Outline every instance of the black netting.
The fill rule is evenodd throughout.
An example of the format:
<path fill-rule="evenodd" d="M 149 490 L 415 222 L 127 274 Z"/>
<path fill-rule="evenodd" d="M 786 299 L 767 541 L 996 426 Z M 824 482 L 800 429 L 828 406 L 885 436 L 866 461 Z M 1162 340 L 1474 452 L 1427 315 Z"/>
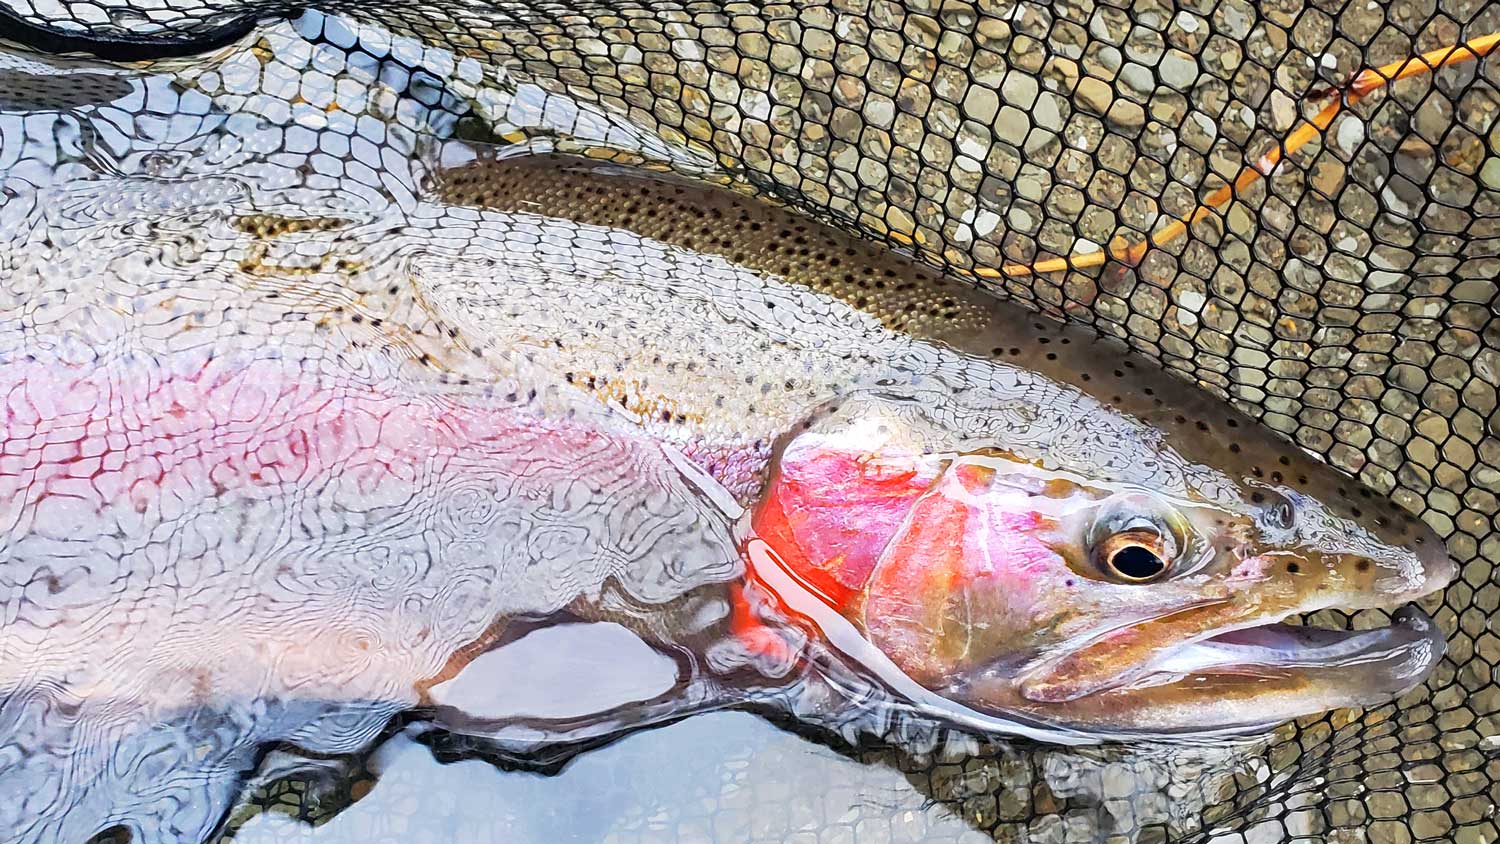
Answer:
<path fill-rule="evenodd" d="M 634 3 L 324 2 L 311 11 L 277 4 L 4 0 L 0 35 L 35 46 L 126 59 L 181 55 L 240 42 L 261 74 L 249 85 L 213 63 L 176 72 L 180 89 L 207 97 L 235 94 L 252 110 L 271 115 L 266 99 L 300 97 L 294 86 L 251 96 L 263 80 L 401 68 L 400 96 L 421 103 L 421 115 L 392 107 L 386 117 L 422 132 L 510 144 L 540 140 L 563 150 L 651 161 L 732 182 L 913 253 L 1027 306 L 1115 334 L 1418 514 L 1444 537 L 1463 574 L 1431 607 L 1451 650 L 1426 687 L 1387 707 L 1304 719 L 1226 770 L 1205 752 L 1132 748 L 1016 751 L 970 743 L 919 754 L 894 747 L 847 752 L 898 771 L 924 793 L 996 840 L 1493 842 L 1500 766 L 1500 643 L 1491 620 L 1500 602 L 1500 414 L 1500 63 L 1484 58 L 1500 29 L 1500 5 L 1474 0 L 1411 2 L 1001 2 Z M 269 806 L 299 791 L 279 782 L 249 802 Z M 319 69 L 320 57 L 339 52 L 366 58 Z M 1178 237 L 1170 223 L 1195 218 Z"/>
<path fill-rule="evenodd" d="M 231 4 L 165 2 L 124 6 L 89 3 L 24 2 L 0 6 L 0 24 L 10 39 L 50 52 L 82 51 L 103 58 L 127 60 L 156 58 L 179 54 L 193 54 L 243 37 L 253 29 L 257 17 Z"/>

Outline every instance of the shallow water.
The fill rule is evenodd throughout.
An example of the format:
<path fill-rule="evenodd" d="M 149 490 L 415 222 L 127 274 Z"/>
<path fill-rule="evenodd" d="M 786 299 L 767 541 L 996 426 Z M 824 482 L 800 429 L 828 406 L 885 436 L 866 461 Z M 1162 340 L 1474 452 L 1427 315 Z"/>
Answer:
<path fill-rule="evenodd" d="M 144 840 L 201 840 L 232 830 L 243 840 L 789 840 L 961 840 L 1029 835 L 1035 840 L 1135 840 L 1149 829 L 1193 830 L 1202 822 L 1198 809 L 1273 778 L 1252 743 L 1178 749 L 1144 747 L 1072 750 L 976 740 L 926 722 L 867 712 L 848 723 L 818 723 L 809 741 L 744 712 L 702 715 L 587 753 L 552 777 L 511 767 L 559 768 L 563 758 L 528 756 L 541 734 L 525 718 L 580 716 L 692 686 L 696 677 L 624 632 L 544 627 L 475 662 L 430 690 L 430 714 L 403 729 L 390 720 L 418 702 L 383 688 L 326 706 L 351 688 L 327 673 L 371 650 L 359 631 L 383 637 L 431 565 L 422 529 L 446 530 L 442 584 L 497 580 L 479 551 L 464 552 L 466 532 L 505 515 L 485 509 L 497 483 L 458 466 L 426 476 L 395 441 L 380 459 L 361 463 L 345 454 L 300 469 L 352 490 L 341 513 L 410 543 L 408 555 L 350 545 L 344 581 L 311 583 L 329 602 L 308 612 L 308 624 L 337 612 L 353 622 L 345 653 L 310 652 L 302 693 L 319 688 L 312 706 L 292 705 L 253 675 L 242 721 L 213 704 L 231 670 L 221 665 L 212 690 L 186 676 L 172 718 L 146 718 L 123 705 L 98 721 L 137 738 L 99 777 L 44 781 L 81 804 L 116 805 L 121 784 L 152 783 Z M 337 322 L 359 342 L 404 344 L 408 361 L 442 357 L 440 343 L 349 326 L 342 317 L 385 288 L 385 273 L 434 272 L 468 257 L 456 232 L 466 220 L 435 211 L 424 194 L 430 166 L 444 154 L 430 139 L 464 132 L 461 115 L 479 110 L 511 122 L 487 133 L 544 139 L 532 145 L 641 149 L 691 172 L 707 163 L 538 89 L 468 84 L 465 64 L 399 41 L 386 62 L 302 37 L 325 25 L 311 17 L 298 27 L 281 24 L 199 67 L 138 73 L 0 57 L 12 95 L 0 107 L 0 160 L 7 196 L 0 222 L 13 241 L 0 266 L 7 279 L 6 354 L 42 345 L 57 358 L 86 366 L 106 348 L 95 385 L 131 408 L 150 408 L 161 384 L 210 366 L 209 356 L 276 345 L 301 352 L 237 382 L 226 409 L 287 373 L 313 371 L 346 412 L 376 415 L 388 396 L 360 393 L 347 374 L 390 380 L 412 397 L 418 388 L 373 358 L 285 338 L 318 336 L 320 319 Z M 670 514 L 653 527 L 659 553 L 682 524 L 695 564 L 664 579 L 602 549 L 597 570 L 580 572 L 572 556 L 541 580 L 516 579 L 504 606 L 488 605 L 496 590 L 449 590 L 463 620 L 385 678 L 440 675 L 446 654 L 486 636 L 485 621 L 499 614 L 542 616 L 564 608 L 555 602 L 623 570 L 635 603 L 663 605 L 735 576 L 731 509 L 670 467 L 642 457 L 612 508 Z M 173 585 L 156 596 L 177 603 L 183 586 L 201 588 L 184 617 L 197 627 L 159 631 L 195 648 L 212 639 L 213 609 L 248 594 L 245 584 L 214 583 L 213 573 L 147 569 L 101 574 L 85 588 L 107 591 L 117 578 L 148 577 Z M 388 471 L 406 458 L 415 489 L 448 488 L 451 513 L 398 513 L 389 502 L 359 500 L 361 472 Z M 534 661 L 523 648 L 552 652 L 576 633 L 601 664 L 551 665 L 519 693 L 499 694 L 484 672 L 505 676 Z M 215 305 L 236 294 L 236 272 L 253 279 L 305 319 L 243 324 Z M 274 523 L 277 513 L 249 508 L 239 528 L 181 539 L 230 553 L 231 538 L 255 556 L 257 538 L 242 525 Z M 405 424 L 440 424 L 446 411 L 466 412 L 465 360 L 442 359 L 452 379 L 439 391 L 445 410 Z M 107 682 L 128 686 L 134 666 L 113 664 L 81 636 L 70 656 Z M 77 841 L 120 819 L 82 810 L 47 835 Z M 557 231 L 514 226 L 505 234 L 538 250 L 537 274 L 545 274 Z M 655 720 L 649 709 L 622 722 L 591 720 L 570 737 L 584 743 Z M 611 443 L 612 461 L 559 463 L 558 476 L 629 462 L 637 445 L 623 432 Z M 297 601 L 260 621 L 268 637 L 296 639 Z M 196 445 L 204 482 L 238 455 L 216 445 Z M 254 807 L 290 789 L 304 820 Z M 143 349 L 172 352 L 160 372 L 123 365 Z M 266 743 L 284 740 L 331 763 L 264 753 Z M 128 315 L 149 305 L 172 317 L 160 325 L 133 324 Z M 76 541 L 62 503 L 49 544 Z M 397 626 L 410 642 L 431 620 L 416 611 Z M 579 700 L 565 679 L 589 671 L 591 700 Z M 171 521 L 157 488 L 140 516 Z M 89 84 L 63 88 L 47 81 L 58 74 L 84 76 Z M 307 525 L 311 539 L 354 523 Z M 304 797 L 315 786 L 330 790 L 321 804 Z M 816 690 L 796 704 L 818 714 Z M 609 261 L 608 244 L 597 244 L 590 260 Z M 34 728 L 43 747 L 55 722 Z M 220 664 L 249 658 L 226 651 Z M 455 455 L 472 443 L 456 436 Z"/>
<path fill-rule="evenodd" d="M 273 811 L 246 822 L 235 840 L 246 842 L 318 841 L 347 842 L 382 840 L 382 834 L 413 842 L 538 842 L 727 841 L 989 841 L 950 810 L 929 808 L 900 771 L 883 764 L 858 764 L 820 745 L 801 739 L 749 714 L 723 713 L 693 718 L 660 730 L 639 734 L 585 756 L 554 777 L 500 771 L 480 760 L 438 763 L 431 752 L 404 733 L 387 741 L 368 759 L 369 776 L 379 776 L 363 799 L 314 832 Z"/>

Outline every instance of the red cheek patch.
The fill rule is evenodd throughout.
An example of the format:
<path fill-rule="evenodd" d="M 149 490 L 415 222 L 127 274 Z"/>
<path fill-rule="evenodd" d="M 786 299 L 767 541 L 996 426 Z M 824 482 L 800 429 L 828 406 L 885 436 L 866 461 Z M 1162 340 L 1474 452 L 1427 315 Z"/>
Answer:
<path fill-rule="evenodd" d="M 844 613 L 861 593 L 885 547 L 903 523 L 915 502 L 934 480 L 934 468 L 919 466 L 915 455 L 877 455 L 804 447 L 784 454 L 753 517 L 754 530 L 796 574 L 834 608 Z"/>
<path fill-rule="evenodd" d="M 1031 614 L 1066 591 L 1069 569 L 1048 541 L 1056 525 L 1036 510 L 1029 495 L 996 482 L 996 468 L 979 463 L 928 460 L 916 454 L 872 455 L 814 445 L 787 450 L 752 518 L 754 533 L 810 592 L 862 629 L 867 638 L 913 679 L 930 686 L 993 652 L 998 643 L 1015 638 L 998 632 L 1028 625 Z M 767 656 L 786 657 L 787 640 L 762 623 L 755 590 L 764 588 L 750 570 L 747 583 L 734 592 L 733 630 L 749 650 Z M 810 623 L 795 622 L 817 636 Z"/>
<path fill-rule="evenodd" d="M 966 538 L 975 512 L 965 496 L 938 494 L 925 496 L 916 503 L 905 530 L 890 543 L 870 582 L 864 606 L 865 623 L 870 636 L 895 663 L 919 682 L 931 682 L 940 677 L 959 654 L 947 654 L 933 644 L 943 637 L 947 608 L 962 586 L 960 581 L 965 575 Z M 952 477 L 939 482 L 958 484 Z"/>
<path fill-rule="evenodd" d="M 891 537 L 898 531 L 910 509 L 937 474 L 934 467 L 919 465 L 916 455 L 869 454 L 850 450 L 795 444 L 784 452 L 751 519 L 754 532 L 798 579 L 823 601 L 846 617 L 855 612 L 866 583 Z M 789 641 L 760 622 L 750 591 L 763 588 L 749 570 L 746 584 L 733 587 L 731 627 L 747 650 L 779 661 L 788 658 Z"/>

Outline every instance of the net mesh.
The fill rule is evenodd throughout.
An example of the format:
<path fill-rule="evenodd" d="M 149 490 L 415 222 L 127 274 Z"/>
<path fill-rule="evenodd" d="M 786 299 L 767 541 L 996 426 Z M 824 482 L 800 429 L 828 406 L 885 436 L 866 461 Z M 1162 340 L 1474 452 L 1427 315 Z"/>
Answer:
<path fill-rule="evenodd" d="M 1209 0 L 1061 3 L 845 0 L 799 3 L 509 3 L 328 0 L 309 10 L 234 0 L 0 0 L 0 37 L 121 60 L 186 55 L 243 38 L 270 19 L 293 18 L 311 43 L 395 62 L 432 81 L 426 130 L 506 144 L 544 136 L 560 149 L 636 156 L 730 182 L 911 253 L 1025 306 L 1113 333 L 1417 513 L 1444 537 L 1463 574 L 1430 608 L 1449 638 L 1450 654 L 1425 687 L 1386 708 L 1307 719 L 1279 730 L 1252 766 L 1230 780 L 1192 773 L 1191 760 L 1042 749 L 1018 756 L 971 747 L 957 757 L 911 756 L 886 763 L 996 840 L 1493 842 L 1500 766 L 1500 643 L 1490 621 L 1500 602 L 1500 418 L 1495 411 L 1500 380 L 1500 62 L 1484 59 L 1500 29 L 1500 5 L 1474 0 L 1428 0 L 1408 3 Z M 1143 788 L 1142 768 L 1170 767 L 1172 788 L 1203 791 L 1189 817 L 1174 817 L 1172 790 Z M 1058 764 L 1101 783 L 1071 796 L 1055 784 Z M 1110 773 L 1121 757 L 1134 767 L 1131 787 L 1111 792 Z M 541 106 L 518 106 L 520 86 L 542 92 Z"/>

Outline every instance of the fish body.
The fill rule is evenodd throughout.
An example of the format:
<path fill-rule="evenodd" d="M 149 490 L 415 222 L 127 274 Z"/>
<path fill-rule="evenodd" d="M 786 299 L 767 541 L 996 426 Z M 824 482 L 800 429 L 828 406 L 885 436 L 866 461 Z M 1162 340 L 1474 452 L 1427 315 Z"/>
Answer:
<path fill-rule="evenodd" d="M 1427 528 L 1113 342 L 1009 308 L 904 259 L 743 196 L 551 158 L 503 162 L 474 153 L 433 175 L 425 212 L 365 240 L 370 266 L 297 264 L 344 222 L 282 224 L 263 216 L 196 232 L 227 258 L 178 285 L 157 284 L 135 244 L 100 259 L 110 281 L 63 259 L 3 293 L 0 581 L 0 717 L 29 750 L 0 766 L 0 778 L 47 799 L 0 808 L 8 840 L 84 840 L 105 827 L 208 829 L 262 745 L 286 740 L 322 753 L 357 747 L 500 639 L 509 620 L 559 614 L 622 620 L 665 647 L 694 648 L 715 671 L 754 667 L 818 610 L 914 694 L 1065 731 L 1071 738 L 1212 731 L 1388 697 L 1417 683 L 1442 653 L 1442 641 L 1422 615 L 1367 635 L 1295 630 L 1276 622 L 1320 607 L 1390 607 L 1442 588 L 1454 568 Z M 193 782 L 136 776 L 145 769 L 198 771 Z"/>
<path fill-rule="evenodd" d="M 1442 638 L 1426 618 L 1408 609 L 1399 625 L 1358 638 L 1290 628 L 1275 622 L 1322 608 L 1392 607 L 1440 589 L 1455 569 L 1432 531 L 1360 484 L 1263 431 L 1259 425 L 1087 328 L 1065 327 L 996 301 L 898 256 L 727 191 L 641 178 L 554 160 L 470 163 L 444 173 L 437 190 L 451 203 L 511 211 L 532 208 L 608 229 L 624 229 L 755 273 L 771 292 L 788 280 L 810 297 L 787 309 L 772 300 L 729 323 L 792 326 L 783 342 L 838 353 L 737 363 L 707 383 L 728 385 L 741 378 L 751 388 L 726 406 L 722 395 L 688 384 L 671 394 L 715 403 L 692 411 L 713 430 L 739 429 L 754 448 L 773 442 L 766 470 L 730 480 L 777 558 L 907 671 L 953 697 L 1087 730 L 1178 732 L 1245 725 L 1389 697 L 1407 689 L 1443 655 Z M 1111 532 L 1128 538 L 1134 523 L 1178 554 L 1169 570 L 1139 580 L 1100 570 L 1095 552 Z M 727 349 L 755 348 L 756 340 L 729 338 Z"/>

